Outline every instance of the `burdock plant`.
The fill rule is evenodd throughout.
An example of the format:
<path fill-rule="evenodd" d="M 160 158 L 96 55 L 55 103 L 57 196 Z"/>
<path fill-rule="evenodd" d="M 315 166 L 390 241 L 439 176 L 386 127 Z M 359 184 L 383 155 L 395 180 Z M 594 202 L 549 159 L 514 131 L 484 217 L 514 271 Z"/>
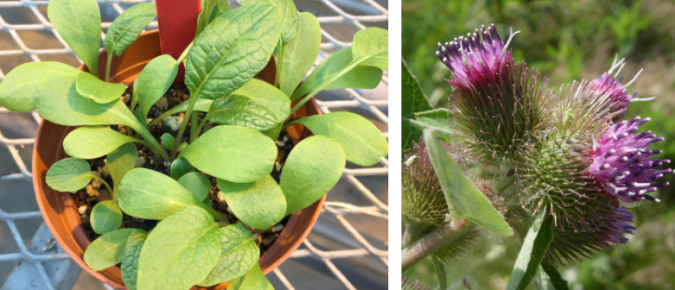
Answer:
<path fill-rule="evenodd" d="M 438 46 L 437 58 L 450 69 L 452 92 L 448 108 L 432 108 L 424 99 L 418 84 L 403 63 L 404 105 L 404 141 L 423 134 L 422 140 L 406 153 L 402 167 L 405 232 L 403 238 L 403 270 L 409 268 L 426 256 L 432 256 L 443 290 L 446 286 L 444 264 L 451 264 L 481 236 L 510 236 L 514 231 L 521 234 L 523 244 L 506 289 L 525 289 L 533 281 L 546 289 L 567 289 L 555 267 L 578 262 L 604 249 L 628 242 L 626 235 L 634 233 L 633 215 L 627 210 L 644 200 L 659 202 L 653 192 L 669 183 L 657 181 L 673 170 L 661 168 L 670 161 L 654 158 L 661 151 L 648 148 L 651 144 L 663 140 L 649 131 L 639 131 L 649 118 L 623 119 L 630 102 L 652 100 L 627 91 L 640 73 L 627 83 L 618 77 L 626 62 L 616 59 L 608 72 L 591 81 L 575 81 L 557 90 L 550 88 L 538 72 L 512 57 L 507 45 L 518 32 L 512 32 L 505 44 L 495 26 L 491 25 Z M 403 143 L 404 150 L 413 145 Z"/>

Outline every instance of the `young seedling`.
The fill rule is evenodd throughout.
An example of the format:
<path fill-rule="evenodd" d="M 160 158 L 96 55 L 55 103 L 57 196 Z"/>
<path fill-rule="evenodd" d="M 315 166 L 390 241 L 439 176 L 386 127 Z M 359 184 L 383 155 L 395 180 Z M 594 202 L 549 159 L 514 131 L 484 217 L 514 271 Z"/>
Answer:
<path fill-rule="evenodd" d="M 203 0 L 197 26 L 197 36 L 177 60 L 163 54 L 149 62 L 134 81 L 132 98 L 120 98 L 127 89 L 125 84 L 110 83 L 112 56 L 123 54 L 156 15 L 154 4 L 139 4 L 127 10 L 114 21 L 107 32 L 104 44 L 108 56 L 106 65 L 99 70 L 98 58 L 101 28 L 98 6 L 95 0 L 52 0 L 49 4 L 49 16 L 60 35 L 88 68 L 88 73 L 53 61 L 24 64 L 11 71 L 0 84 L 0 104 L 15 112 L 37 111 L 47 120 L 65 126 L 80 126 L 64 138 L 63 146 L 70 157 L 57 162 L 48 170 L 47 183 L 53 190 L 71 192 L 85 188 L 94 177 L 110 192 L 110 200 L 100 200 L 91 211 L 92 229 L 100 235 L 85 251 L 84 260 L 93 270 L 102 270 L 121 263 L 122 277 L 128 289 L 188 289 L 194 285 L 209 286 L 229 281 L 232 289 L 271 289 L 258 263 L 260 250 L 255 242 L 259 233 L 274 227 L 286 216 L 307 207 L 319 199 L 337 183 L 347 161 L 364 166 L 374 165 L 387 154 L 387 140 L 372 123 L 356 114 L 341 112 L 286 121 L 291 115 L 320 91 L 343 88 L 375 88 L 387 67 L 387 31 L 370 27 L 357 33 L 352 46 L 341 50 L 324 59 L 300 85 L 318 56 L 322 32 L 317 19 L 310 13 L 299 13 L 291 0 L 242 0 L 243 7 L 231 10 L 226 0 Z M 286 127 L 300 123 L 316 135 L 298 142 L 288 154 L 277 182 L 271 175 L 279 154 L 275 142 Z M 157 105 L 173 83 L 181 63 L 186 67 L 185 80 L 190 96 L 186 101 L 171 106 Z M 214 178 L 222 198 L 236 217 L 235 224 L 214 208 L 208 196 Z M 153 229 L 121 228 L 125 215 L 138 219 L 160 221 Z M 277 71 L 274 83 L 270 84 L 254 78 L 273 57 Z M 104 160 L 107 179 L 93 172 L 87 160 Z M 162 124 L 177 129 L 162 135 L 152 130 Z M 160 172 L 144 163 L 156 160 L 168 170 Z M 163 107 L 155 118 L 149 117 L 153 108 Z"/>

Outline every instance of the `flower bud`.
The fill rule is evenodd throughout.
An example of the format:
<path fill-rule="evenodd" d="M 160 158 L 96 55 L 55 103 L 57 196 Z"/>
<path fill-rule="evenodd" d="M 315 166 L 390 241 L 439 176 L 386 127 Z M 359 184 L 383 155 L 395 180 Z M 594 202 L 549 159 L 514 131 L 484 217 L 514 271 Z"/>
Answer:
<path fill-rule="evenodd" d="M 432 166 L 428 152 L 425 147 L 422 140 L 419 145 L 414 145 L 412 151 L 405 154 L 404 163 L 402 166 L 402 212 L 404 218 L 411 222 L 440 226 L 444 224 L 449 213 L 448 205 L 438 179 Z"/>

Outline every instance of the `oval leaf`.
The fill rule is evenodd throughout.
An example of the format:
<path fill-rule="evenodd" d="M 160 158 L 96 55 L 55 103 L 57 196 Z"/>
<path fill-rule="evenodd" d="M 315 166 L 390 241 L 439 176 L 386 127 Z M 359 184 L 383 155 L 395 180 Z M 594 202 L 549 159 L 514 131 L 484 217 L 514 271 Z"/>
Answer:
<path fill-rule="evenodd" d="M 177 74 L 179 66 L 176 64 L 176 60 L 166 54 L 156 57 L 147 64 L 138 76 L 134 84 L 134 89 L 133 93 L 137 100 L 144 120 L 152 107 L 164 94 L 165 94 L 172 84 Z M 183 103 L 188 104 L 188 102 Z"/>
<path fill-rule="evenodd" d="M 270 228 L 282 220 L 286 212 L 286 202 L 284 193 L 274 179 L 269 175 L 253 183 L 234 183 L 223 180 L 218 180 L 218 185 L 225 198 L 225 200 L 235 216 L 248 226 L 259 229 L 266 229 Z"/>
<path fill-rule="evenodd" d="M 195 199 L 199 201 L 203 201 L 208 195 L 210 190 L 211 185 L 209 179 L 204 175 L 198 172 L 193 171 L 185 174 L 178 179 L 178 183 L 182 186 L 190 191 L 193 195 Z"/>
<path fill-rule="evenodd" d="M 124 258 L 126 246 L 129 236 L 135 233 L 147 233 L 141 229 L 125 228 L 106 233 L 95 240 L 86 248 L 84 255 L 84 260 L 89 267 L 97 271 L 101 271 L 120 263 Z"/>
<path fill-rule="evenodd" d="M 225 13 L 231 10 L 230 8 L 229 1 L 225 0 L 201 0 L 202 9 L 198 16 L 197 24 L 197 28 L 196 35 L 199 35 L 210 22 L 214 20 L 219 13 Z"/>
<path fill-rule="evenodd" d="M 20 65 L 12 70 L 4 77 L 0 83 L 0 104 L 9 110 L 15 112 L 27 112 L 35 109 L 34 102 L 38 94 L 38 88 L 45 82 L 54 77 L 63 75 L 68 76 L 75 77 L 81 73 L 81 71 L 64 63 L 44 61 L 46 62 L 33 62 Z"/>
<path fill-rule="evenodd" d="M 76 87 L 77 91 L 80 95 L 100 104 L 106 104 L 119 99 L 126 90 L 126 85 L 119 83 L 111 83 L 103 81 L 96 77 L 86 72 L 82 72 L 77 76 L 76 83 Z"/>
<path fill-rule="evenodd" d="M 208 130 L 191 144 L 181 151 L 180 156 L 188 160 L 191 165 L 205 173 L 218 178 L 233 182 L 244 183 L 252 182 L 262 178 L 270 173 L 277 156 L 277 149 L 275 143 L 271 139 L 259 132 L 248 128 L 237 126 L 221 125 Z"/>
<path fill-rule="evenodd" d="M 251 289 L 262 290 L 275 290 L 271 284 L 267 279 L 264 274 L 259 264 L 253 267 L 245 276 L 238 278 L 230 282 L 228 286 L 227 290 L 247 290 Z"/>
<path fill-rule="evenodd" d="M 76 158 L 89 159 L 94 159 L 105 155 L 120 147 L 121 145 L 137 141 L 135 138 L 120 133 L 110 128 L 102 126 L 84 126 L 74 130 L 67 135 L 63 142 L 64 149 L 67 154 Z"/>
<path fill-rule="evenodd" d="M 133 143 L 128 143 L 121 146 L 116 150 L 107 155 L 107 166 L 113 182 L 113 200 L 116 200 L 118 189 L 122 179 L 125 174 L 136 166 L 138 157 L 138 151 L 136 147 Z"/>
<path fill-rule="evenodd" d="M 97 1 L 93 0 L 51 0 L 48 4 L 48 16 L 51 23 L 76 56 L 82 60 L 94 75 L 98 74 L 97 62 L 101 39 L 101 20 L 99 8 Z"/>
<path fill-rule="evenodd" d="M 103 44 L 107 51 L 120 57 L 124 51 L 136 40 L 146 27 L 156 16 L 156 9 L 154 3 L 142 3 L 130 7 L 114 20 L 108 30 Z"/>
<path fill-rule="evenodd" d="M 377 27 L 371 27 L 357 32 L 354 36 L 354 40 L 352 46 L 353 62 L 360 65 L 376 67 L 388 72 L 388 31 Z"/>
<path fill-rule="evenodd" d="M 263 0 L 259 1 L 251 0 L 241 0 L 242 5 L 248 5 L 261 2 L 270 4 L 274 6 L 277 10 L 281 16 L 282 22 L 282 31 L 281 36 L 284 43 L 287 43 L 294 39 L 298 33 L 297 29 L 299 18 L 298 12 L 293 0 Z"/>
<path fill-rule="evenodd" d="M 384 136 L 376 126 L 366 119 L 356 114 L 347 112 L 336 112 L 323 115 L 317 115 L 299 119 L 293 122 L 302 124 L 317 135 L 324 135 L 338 142 L 344 150 L 347 160 L 355 164 L 363 166 L 371 166 L 378 162 L 380 159 L 388 154 L 388 145 Z"/>
<path fill-rule="evenodd" d="M 170 173 L 171 177 L 175 180 L 177 180 L 184 175 L 190 172 L 196 171 L 195 170 L 195 168 L 184 158 L 179 158 L 175 160 L 171 163 L 170 169 Z"/>
<path fill-rule="evenodd" d="M 208 213 L 202 209 L 195 207 L 187 207 L 164 220 L 157 225 L 149 235 L 141 251 L 138 269 L 138 281 L 137 288 L 145 290 L 187 289 L 204 280 L 219 260 L 221 252 L 221 234 L 218 225 Z"/>
<path fill-rule="evenodd" d="M 142 234 L 134 233 L 129 236 L 126 247 L 124 256 L 121 267 L 122 278 L 124 282 L 124 286 L 129 290 L 137 290 L 138 266 L 140 254 L 145 241 L 147 238 L 147 234 Z"/>
<path fill-rule="evenodd" d="M 430 129 L 424 129 L 424 140 L 427 145 L 432 165 L 436 173 L 444 193 L 447 202 L 451 212 L 456 213 L 484 228 L 496 234 L 504 236 L 509 236 L 513 234 L 512 230 L 501 215 L 490 202 L 486 196 L 472 185 L 452 158 L 445 150 L 435 134 Z"/>
<path fill-rule="evenodd" d="M 92 228 L 95 232 L 99 234 L 104 234 L 118 229 L 122 226 L 123 218 L 122 212 L 117 203 L 111 200 L 107 200 L 96 203 L 92 210 L 90 219 Z"/>
<path fill-rule="evenodd" d="M 35 101 L 35 105 L 42 117 L 54 123 L 67 126 L 94 125 L 116 125 L 121 124 L 129 126 L 138 132 L 141 125 L 129 110 L 121 99 L 107 104 L 99 104 L 81 96 L 77 93 L 75 82 L 76 76 L 59 76 L 51 79 L 43 84 Z"/>
<path fill-rule="evenodd" d="M 91 168 L 88 162 L 84 160 L 75 158 L 65 158 L 54 163 L 49 169 L 46 175 L 46 183 L 54 190 L 65 192 L 73 192 L 83 188 L 91 181 L 92 177 Z"/>
<path fill-rule="evenodd" d="M 369 66 L 364 66 L 352 65 L 352 48 L 348 47 L 340 50 L 332 54 L 323 60 L 312 72 L 306 79 L 302 85 L 293 93 L 292 100 L 294 101 L 308 93 L 315 90 L 328 90 L 348 88 L 355 88 L 370 89 L 375 88 L 379 84 L 383 74 L 381 69 Z"/>
<path fill-rule="evenodd" d="M 136 168 L 129 171 L 123 178 L 119 188 L 118 199 L 119 205 L 126 214 L 140 218 L 156 220 L 161 220 L 191 205 L 197 205 L 191 192 L 181 186 L 178 182 L 167 176 L 158 172 L 143 168 Z"/>
<path fill-rule="evenodd" d="M 316 17 L 310 13 L 306 12 L 300 14 L 298 25 L 298 33 L 302 37 L 297 37 L 284 46 L 283 53 L 279 84 L 281 91 L 285 94 L 290 97 L 312 67 L 319 53 L 321 41 L 321 30 L 320 25 Z"/>
<path fill-rule="evenodd" d="M 266 66 L 281 32 L 280 16 L 271 5 L 261 5 L 255 4 L 235 9 L 218 17 L 196 38 L 187 58 L 185 82 L 195 98 L 215 99 L 229 94 L 251 79 Z"/>
<path fill-rule="evenodd" d="M 251 80 L 232 93 L 233 94 L 244 96 L 262 105 L 271 111 L 278 123 L 280 123 L 286 120 L 290 114 L 290 99 L 281 91 L 269 83 L 256 79 L 251 79 Z"/>
<path fill-rule="evenodd" d="M 290 214 L 306 207 L 312 204 L 323 196 L 337 183 L 341 176 L 345 165 L 345 154 L 339 143 L 329 138 L 322 136 L 313 136 L 303 140 L 294 147 L 290 153 L 284 165 L 280 179 L 280 186 L 286 198 L 287 207 L 286 214 Z"/>
<path fill-rule="evenodd" d="M 244 96 L 233 94 L 216 99 L 213 103 L 206 118 L 213 123 L 224 125 L 233 125 L 245 127 L 260 131 L 265 131 L 274 127 L 277 121 L 270 111 L 264 106 Z"/>
<path fill-rule="evenodd" d="M 220 228 L 221 238 L 221 255 L 216 265 L 211 271 L 204 281 L 198 284 L 204 286 L 210 286 L 230 281 L 243 276 L 253 268 L 257 263 L 260 255 L 260 251 L 250 231 L 240 224 L 236 224 Z"/>
<path fill-rule="evenodd" d="M 549 245 L 553 239 L 553 217 L 539 214 L 530 228 L 524 241 L 514 266 L 514 269 L 506 289 L 509 290 L 522 290 L 527 288 L 537 273 L 539 267 L 547 251 Z"/>

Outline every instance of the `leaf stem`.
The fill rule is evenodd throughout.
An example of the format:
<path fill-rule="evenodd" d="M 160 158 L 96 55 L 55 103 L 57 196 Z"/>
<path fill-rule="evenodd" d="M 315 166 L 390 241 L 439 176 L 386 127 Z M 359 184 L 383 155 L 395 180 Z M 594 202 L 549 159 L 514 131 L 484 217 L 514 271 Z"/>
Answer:
<path fill-rule="evenodd" d="M 169 162 L 173 159 L 170 159 L 168 154 L 154 137 L 148 130 L 147 128 L 140 123 L 138 123 L 136 130 L 141 136 L 145 140 L 146 146 L 154 153 L 162 158 L 165 162 Z"/>
<path fill-rule="evenodd" d="M 199 123 L 199 112 L 197 111 L 195 111 L 190 115 L 191 119 L 191 129 L 192 127 L 190 134 L 190 143 L 192 143 L 196 138 L 199 133 L 199 131 L 195 128 L 198 128 L 197 124 Z"/>
<path fill-rule="evenodd" d="M 191 137 L 190 143 L 194 142 L 198 137 L 202 130 L 208 120 L 209 119 L 205 117 L 199 124 L 197 128 L 196 129 L 196 133 L 192 139 Z"/>
<path fill-rule="evenodd" d="M 182 123 L 175 140 L 176 140 L 170 155 L 170 160 L 174 160 L 176 156 L 178 146 L 181 142 L 183 136 L 188 123 L 189 123 L 190 118 L 186 117 L 185 117 Z M 199 97 L 198 94 L 192 96 L 189 100 L 189 104 L 187 109 L 185 112 L 185 116 L 188 116 L 192 113 L 194 107 L 197 99 Z"/>
<path fill-rule="evenodd" d="M 277 87 L 279 86 L 280 80 L 281 69 L 283 57 L 283 51 L 284 45 L 282 36 L 280 36 L 279 39 L 279 44 L 278 55 L 276 59 L 275 58 L 276 64 L 276 72 L 274 86 Z"/>
<path fill-rule="evenodd" d="M 101 177 L 93 173 L 91 173 L 91 176 L 95 179 L 102 183 L 108 190 L 110 192 L 111 198 L 115 203 L 117 202 L 117 198 L 116 194 L 112 189 L 110 185 Z"/>
<path fill-rule="evenodd" d="M 299 102 L 293 107 L 290 114 L 292 115 L 294 113 L 308 101 L 318 93 L 326 86 L 345 74 L 350 71 L 359 64 L 362 60 L 353 63 L 326 81 L 313 90 L 308 94 Z"/>
<path fill-rule="evenodd" d="M 112 53 L 108 53 L 107 61 L 106 66 L 105 81 L 108 82 L 109 82 L 109 78 L 110 74 L 111 64 L 113 56 L 113 54 Z"/>
<path fill-rule="evenodd" d="M 189 51 L 193 45 L 194 41 L 192 41 L 181 54 L 179 57 L 176 61 L 176 65 L 180 65 L 187 55 L 188 55 Z"/>

